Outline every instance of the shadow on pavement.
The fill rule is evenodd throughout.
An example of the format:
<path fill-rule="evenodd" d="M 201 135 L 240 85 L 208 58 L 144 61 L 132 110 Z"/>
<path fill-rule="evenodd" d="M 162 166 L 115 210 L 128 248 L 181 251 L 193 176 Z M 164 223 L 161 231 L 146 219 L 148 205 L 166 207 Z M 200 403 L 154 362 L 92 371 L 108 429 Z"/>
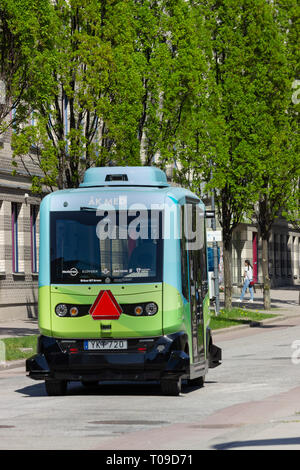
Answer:
<path fill-rule="evenodd" d="M 70 382 L 68 385 L 66 396 L 86 396 L 90 395 L 109 396 L 158 396 L 162 395 L 159 383 L 136 383 L 138 384 L 120 382 L 118 383 L 101 383 L 97 385 L 89 386 L 84 386 L 79 382 Z M 17 390 L 15 391 L 27 397 L 38 397 L 47 396 L 45 388 L 44 382 L 40 382 Z M 190 386 L 184 383 L 182 387 L 181 397 L 199 389 L 197 386 Z M 209 381 L 205 383 L 213 383 Z"/>
<path fill-rule="evenodd" d="M 0 332 L 0 336 L 10 336 L 15 337 L 31 335 L 37 335 L 39 334 L 39 330 L 37 324 L 38 323 L 34 324 L 32 320 L 24 320 L 22 326 L 16 326 L 12 324 L 8 327 L 9 326 L 1 326 L 4 323 L 0 323 Z"/>
<path fill-rule="evenodd" d="M 39 333 L 39 331 L 35 329 L 27 328 L 0 328 L 0 336 L 7 336 L 18 337 L 30 335 L 38 335 Z"/>
<path fill-rule="evenodd" d="M 247 307 L 247 309 L 258 309 L 263 310 L 264 306 L 263 299 L 254 299 L 253 303 L 248 301 L 250 300 L 249 299 L 245 299 L 241 302 L 238 301 L 237 298 L 233 298 L 232 301 L 232 306 L 233 308 L 240 307 Z M 280 309 L 286 306 L 287 307 L 291 307 L 289 306 L 296 307 L 300 307 L 299 303 L 295 300 L 273 299 L 271 299 L 271 309 Z M 224 308 L 225 304 L 224 301 L 220 301 L 220 308 Z"/>
<path fill-rule="evenodd" d="M 264 324 L 260 325 L 260 328 L 264 329 L 281 328 L 289 328 L 299 326 L 295 324 L 283 324 L 277 323 L 279 324 Z"/>
<path fill-rule="evenodd" d="M 32 385 L 25 387 L 21 389 L 15 390 L 15 392 L 25 395 L 28 397 L 39 397 L 48 395 L 46 393 L 45 387 L 43 382 L 39 382 L 41 383 L 36 383 Z"/>

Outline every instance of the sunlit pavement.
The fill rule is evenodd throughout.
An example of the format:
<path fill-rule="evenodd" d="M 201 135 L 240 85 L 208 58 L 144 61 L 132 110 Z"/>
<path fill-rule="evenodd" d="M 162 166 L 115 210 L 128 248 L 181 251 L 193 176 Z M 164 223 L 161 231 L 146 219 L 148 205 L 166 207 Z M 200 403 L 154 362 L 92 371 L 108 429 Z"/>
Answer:
<path fill-rule="evenodd" d="M 291 347 L 296 339 L 300 341 L 300 317 L 294 315 L 284 321 L 272 323 L 260 328 L 247 328 L 215 335 L 215 343 L 223 349 L 223 365 L 209 371 L 204 388 L 200 389 L 185 386 L 179 398 L 162 396 L 158 384 L 105 384 L 90 390 L 77 383 L 70 383 L 67 397 L 47 397 L 43 383 L 30 380 L 26 375 L 23 367 L 0 371 L 0 449 L 147 449 L 246 449 L 299 448 L 300 424 L 299 419 L 300 366 L 292 363 L 292 355 L 297 351 Z"/>

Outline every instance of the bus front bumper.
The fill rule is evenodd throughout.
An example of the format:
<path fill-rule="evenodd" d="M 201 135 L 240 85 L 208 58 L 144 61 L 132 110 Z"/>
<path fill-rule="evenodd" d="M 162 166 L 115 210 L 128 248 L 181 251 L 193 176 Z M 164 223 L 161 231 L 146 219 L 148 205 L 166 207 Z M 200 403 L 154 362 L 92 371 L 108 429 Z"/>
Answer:
<path fill-rule="evenodd" d="M 186 340 L 185 333 L 180 332 L 175 334 L 153 338 L 135 339 L 127 339 L 128 348 L 124 351 L 109 351 L 105 350 L 97 351 L 85 350 L 85 340 L 77 340 L 57 339 L 44 336 L 39 336 L 38 353 L 26 360 L 26 370 L 30 378 L 40 380 L 51 378 L 59 380 L 74 381 L 140 381 L 183 378 L 189 373 L 189 355 L 182 351 L 182 343 Z"/>

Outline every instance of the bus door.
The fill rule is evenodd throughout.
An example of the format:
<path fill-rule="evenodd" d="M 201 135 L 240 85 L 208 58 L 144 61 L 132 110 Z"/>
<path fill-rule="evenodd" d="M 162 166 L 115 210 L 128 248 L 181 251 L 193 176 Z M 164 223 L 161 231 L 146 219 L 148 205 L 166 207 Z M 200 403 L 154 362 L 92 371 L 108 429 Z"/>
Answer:
<path fill-rule="evenodd" d="M 207 266 L 206 244 L 205 233 L 205 215 L 203 210 L 196 204 L 189 204 L 187 211 L 189 232 L 187 244 L 188 250 L 188 254 L 190 294 L 191 321 L 193 348 L 193 363 L 201 363 L 205 361 L 204 319 L 204 303 L 205 297 L 208 291 Z"/>

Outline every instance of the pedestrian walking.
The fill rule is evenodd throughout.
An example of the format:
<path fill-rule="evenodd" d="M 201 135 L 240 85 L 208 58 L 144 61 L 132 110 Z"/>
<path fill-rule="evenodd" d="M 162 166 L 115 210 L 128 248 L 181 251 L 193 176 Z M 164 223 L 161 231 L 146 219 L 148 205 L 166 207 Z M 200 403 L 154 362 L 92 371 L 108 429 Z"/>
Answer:
<path fill-rule="evenodd" d="M 238 302 L 242 302 L 247 289 L 248 287 L 250 294 L 250 298 L 249 302 L 253 303 L 254 299 L 253 282 L 253 269 L 251 264 L 249 260 L 245 260 L 244 279 L 244 283 L 241 295 L 239 299 L 238 298 Z"/>

